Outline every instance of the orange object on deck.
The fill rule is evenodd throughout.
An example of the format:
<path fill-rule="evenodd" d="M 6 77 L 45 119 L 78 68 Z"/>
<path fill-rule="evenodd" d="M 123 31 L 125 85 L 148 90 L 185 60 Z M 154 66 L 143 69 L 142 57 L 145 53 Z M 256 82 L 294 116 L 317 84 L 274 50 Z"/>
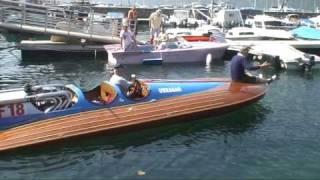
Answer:
<path fill-rule="evenodd" d="M 205 36 L 197 35 L 199 36 L 195 35 L 185 35 L 187 36 L 182 36 L 185 40 L 190 42 L 205 41 L 211 41 L 210 37 L 209 36 Z"/>

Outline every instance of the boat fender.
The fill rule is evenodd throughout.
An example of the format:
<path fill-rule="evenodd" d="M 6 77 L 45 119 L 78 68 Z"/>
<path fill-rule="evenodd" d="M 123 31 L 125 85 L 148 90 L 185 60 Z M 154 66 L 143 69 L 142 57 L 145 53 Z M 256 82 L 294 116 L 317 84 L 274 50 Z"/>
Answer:
<path fill-rule="evenodd" d="M 206 65 L 209 66 L 211 64 L 212 60 L 212 54 L 210 53 L 209 52 L 206 56 Z"/>

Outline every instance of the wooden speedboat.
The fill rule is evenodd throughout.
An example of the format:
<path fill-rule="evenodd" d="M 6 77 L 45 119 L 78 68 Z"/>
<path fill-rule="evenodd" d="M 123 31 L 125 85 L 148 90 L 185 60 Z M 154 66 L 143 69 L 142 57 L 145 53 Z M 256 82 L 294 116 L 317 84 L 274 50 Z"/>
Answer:
<path fill-rule="evenodd" d="M 266 84 L 247 84 L 230 82 L 228 79 L 198 79 L 196 80 L 143 80 L 137 81 L 141 90 L 139 94 L 129 97 L 117 86 L 112 85 L 107 82 L 103 82 L 92 90 L 84 92 L 73 85 L 57 85 L 29 86 L 19 89 L 4 90 L 0 91 L 0 151 L 4 151 L 44 143 L 85 135 L 95 134 L 102 132 L 111 132 L 128 128 L 150 125 L 178 120 L 185 120 L 196 117 L 210 116 L 227 112 L 255 102 L 264 96 L 267 88 Z"/>

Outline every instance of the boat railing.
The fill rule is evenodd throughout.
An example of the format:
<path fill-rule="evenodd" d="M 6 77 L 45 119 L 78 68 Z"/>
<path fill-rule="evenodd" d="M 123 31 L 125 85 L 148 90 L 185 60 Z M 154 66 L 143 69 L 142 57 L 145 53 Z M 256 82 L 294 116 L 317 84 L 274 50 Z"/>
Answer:
<path fill-rule="evenodd" d="M 89 12 L 81 13 L 77 10 L 72 10 L 59 7 L 38 5 L 34 4 L 26 3 L 19 1 L 0 0 L 0 24 L 2 28 L 14 28 L 17 30 L 22 29 L 32 31 L 38 31 L 38 33 L 54 34 L 58 35 L 71 36 L 77 36 L 89 39 L 96 35 L 101 37 L 106 36 L 113 38 L 118 38 L 119 33 L 121 29 L 121 23 L 119 19 L 114 19 L 110 18 L 106 19 L 102 22 L 98 22 L 93 16 L 87 16 L 84 14 L 94 14 L 94 10 L 90 8 Z"/>

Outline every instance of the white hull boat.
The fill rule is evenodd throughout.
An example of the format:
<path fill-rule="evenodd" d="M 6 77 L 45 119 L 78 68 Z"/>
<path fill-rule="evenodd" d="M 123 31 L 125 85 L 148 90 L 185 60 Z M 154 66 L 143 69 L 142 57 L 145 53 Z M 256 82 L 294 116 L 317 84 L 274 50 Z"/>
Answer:
<path fill-rule="evenodd" d="M 227 43 L 203 42 L 193 42 L 178 44 L 174 43 L 161 50 L 155 50 L 152 45 L 140 45 L 133 51 L 124 51 L 121 49 L 119 44 L 113 45 L 105 45 L 104 47 L 108 54 L 108 64 L 112 65 L 117 64 L 152 64 L 175 63 L 182 63 L 203 62 L 207 62 L 209 57 L 210 60 L 221 59 L 225 52 L 228 47 Z"/>
<path fill-rule="evenodd" d="M 257 34 L 252 28 L 244 27 L 236 27 L 231 29 L 226 33 L 226 34 L 225 38 L 229 40 L 262 40 L 264 37 L 260 35 Z"/>
<path fill-rule="evenodd" d="M 300 69 L 305 71 L 309 71 L 313 68 L 319 68 L 320 61 L 320 57 L 316 55 L 312 54 L 305 53 L 294 48 L 294 47 L 287 45 L 276 45 L 276 44 L 272 46 L 265 46 L 261 45 L 257 46 L 252 46 L 252 50 L 250 52 L 251 54 L 256 55 L 265 55 L 271 57 L 273 57 L 273 62 L 277 64 L 278 64 L 279 68 L 286 69 Z"/>
<path fill-rule="evenodd" d="M 252 28 L 255 34 L 259 36 L 263 37 L 263 39 L 276 39 L 287 40 L 294 39 L 293 35 L 288 31 L 295 27 L 293 27 L 287 24 L 283 21 L 274 17 L 263 15 L 256 15 L 253 20 Z"/>

